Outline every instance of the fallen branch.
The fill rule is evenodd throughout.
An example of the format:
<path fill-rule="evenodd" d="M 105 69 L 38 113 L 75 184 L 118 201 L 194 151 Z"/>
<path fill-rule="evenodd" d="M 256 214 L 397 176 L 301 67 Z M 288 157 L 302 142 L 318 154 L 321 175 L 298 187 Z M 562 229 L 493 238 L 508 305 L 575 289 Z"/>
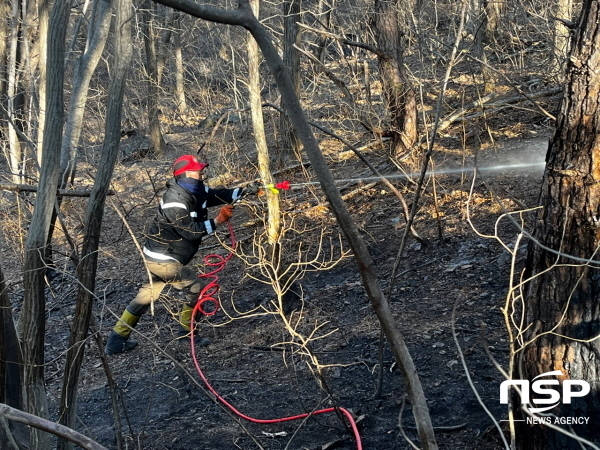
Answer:
<path fill-rule="evenodd" d="M 435 431 L 446 432 L 460 431 L 461 430 L 467 427 L 468 423 L 462 423 L 457 425 L 451 426 L 435 426 L 433 427 Z M 410 429 L 416 429 L 416 426 L 405 426 L 405 428 Z"/>
<path fill-rule="evenodd" d="M 2 403 L 0 403 L 0 417 L 16 421 L 27 425 L 53 434 L 64 438 L 76 444 L 85 449 L 94 450 L 109 450 L 101 445 L 84 435 L 72 429 L 59 424 L 19 410 Z"/>
<path fill-rule="evenodd" d="M 342 194 L 342 199 L 345 200 L 352 198 L 366 190 L 370 189 L 376 186 L 377 183 L 373 182 L 360 187 L 343 195 Z"/>
<path fill-rule="evenodd" d="M 300 168 L 305 168 L 310 167 L 311 164 L 310 161 L 303 161 L 303 162 L 288 166 L 280 170 L 271 173 L 275 177 L 276 177 L 290 171 L 296 170 Z"/>
<path fill-rule="evenodd" d="M 510 104 L 525 100 L 521 95 L 502 100 L 501 104 L 495 102 L 501 101 L 501 96 L 499 96 L 495 93 L 491 93 L 486 96 L 481 98 L 458 110 L 453 113 L 443 121 L 440 124 L 438 128 L 438 132 L 448 128 L 452 123 L 461 119 L 461 117 L 466 116 L 467 112 L 483 105 L 489 102 L 491 107 L 495 107 L 504 108 Z M 551 96 L 562 92 L 562 88 L 553 88 L 530 95 L 528 99 L 529 100 L 547 96 Z M 465 118 L 473 118 L 477 116 L 469 116 Z M 485 112 L 490 113 L 490 109 Z"/>
<path fill-rule="evenodd" d="M 359 194 L 376 186 L 378 184 L 375 182 L 369 183 L 347 193 L 342 195 L 342 199 L 345 201 Z M 325 201 L 321 201 L 321 202 L 303 209 L 299 210 L 290 211 L 291 214 L 303 214 L 313 209 L 320 208 L 327 208 L 329 204 Z M 347 186 L 351 186 L 352 184 L 356 184 L 359 182 L 355 182 Z"/>

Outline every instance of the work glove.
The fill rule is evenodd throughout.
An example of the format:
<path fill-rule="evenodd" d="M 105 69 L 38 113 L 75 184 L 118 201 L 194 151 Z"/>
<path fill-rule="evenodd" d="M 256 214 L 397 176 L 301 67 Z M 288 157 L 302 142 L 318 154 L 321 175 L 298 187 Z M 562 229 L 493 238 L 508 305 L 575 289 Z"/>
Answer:
<path fill-rule="evenodd" d="M 219 213 L 214 220 L 216 224 L 221 224 L 228 221 L 233 215 L 234 206 L 232 205 L 225 205 L 220 209 Z"/>
<path fill-rule="evenodd" d="M 262 188 L 261 184 L 257 182 L 255 182 L 250 184 L 243 188 L 243 194 L 246 195 L 257 195 Z"/>

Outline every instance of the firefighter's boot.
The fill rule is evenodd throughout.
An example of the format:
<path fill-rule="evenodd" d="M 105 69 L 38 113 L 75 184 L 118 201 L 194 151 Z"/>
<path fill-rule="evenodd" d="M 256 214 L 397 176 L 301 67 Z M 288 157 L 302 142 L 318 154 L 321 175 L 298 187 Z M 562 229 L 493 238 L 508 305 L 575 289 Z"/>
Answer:
<path fill-rule="evenodd" d="M 179 328 L 177 340 L 183 341 L 187 338 L 189 341 L 191 330 L 191 320 L 193 311 L 193 307 L 188 304 L 184 304 L 182 311 L 180 312 L 179 321 Z M 194 330 L 194 347 L 203 347 L 208 345 L 212 342 L 207 338 L 202 337 L 197 334 L 197 330 Z"/>
<path fill-rule="evenodd" d="M 112 355 L 125 352 L 131 350 L 137 346 L 138 342 L 132 339 L 129 339 L 132 329 L 136 326 L 142 314 L 147 311 L 150 305 L 139 305 L 132 302 L 125 310 L 120 318 L 117 322 L 108 338 L 105 348 L 105 355 Z"/>
<path fill-rule="evenodd" d="M 113 330 L 109 336 L 104 351 L 106 355 L 112 355 L 122 353 L 134 349 L 138 344 L 137 340 L 129 339 L 129 336 L 123 336 L 119 334 Z"/>

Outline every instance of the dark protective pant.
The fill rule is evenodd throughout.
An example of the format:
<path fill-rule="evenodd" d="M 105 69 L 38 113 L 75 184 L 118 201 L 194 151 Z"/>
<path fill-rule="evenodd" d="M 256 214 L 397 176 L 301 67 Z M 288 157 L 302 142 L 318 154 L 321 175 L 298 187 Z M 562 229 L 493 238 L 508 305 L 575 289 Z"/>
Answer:
<path fill-rule="evenodd" d="M 206 282 L 190 267 L 185 266 L 178 262 L 158 263 L 146 260 L 146 265 L 152 276 L 150 281 L 143 284 L 136 296 L 126 308 L 121 317 L 114 326 L 113 331 L 124 337 L 129 337 L 132 328 L 136 326 L 140 318 L 149 308 L 151 303 L 158 299 L 164 287 L 168 284 L 179 290 L 188 288 L 187 301 L 180 314 L 180 326 L 189 332 L 192 311 L 199 293 Z"/>

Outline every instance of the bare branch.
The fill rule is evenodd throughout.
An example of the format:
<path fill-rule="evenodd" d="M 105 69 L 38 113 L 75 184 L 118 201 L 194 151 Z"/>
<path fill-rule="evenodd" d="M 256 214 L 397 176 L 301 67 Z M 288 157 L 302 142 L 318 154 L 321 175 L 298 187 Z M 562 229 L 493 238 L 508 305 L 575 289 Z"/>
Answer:
<path fill-rule="evenodd" d="M 468 105 L 454 112 L 440 123 L 438 128 L 438 132 L 446 129 L 454 122 L 459 120 L 461 116 L 465 116 L 468 111 L 482 106 L 487 103 L 490 102 L 500 101 L 499 95 L 494 92 L 474 101 Z M 542 97 L 555 95 L 562 92 L 562 88 L 554 88 L 542 91 L 529 96 L 529 100 Z M 490 106 L 505 107 L 509 104 L 515 103 L 523 100 L 523 96 L 518 96 L 505 99 L 501 101 L 501 106 L 495 103 Z M 473 118 L 473 116 L 465 118 Z"/>
<path fill-rule="evenodd" d="M 364 49 L 373 53 L 379 57 L 383 59 L 391 59 L 392 57 L 378 48 L 374 46 L 360 42 L 350 40 L 343 37 L 327 31 L 320 30 L 313 28 L 301 23 L 296 24 L 301 27 L 308 30 L 328 37 L 347 45 L 356 47 Z"/>
<path fill-rule="evenodd" d="M 35 186 L 22 184 L 8 183 L 0 183 L 0 190 L 4 190 L 20 192 L 37 192 L 39 187 Z M 83 197 L 89 197 L 92 191 L 84 190 L 70 190 L 60 189 L 56 191 L 58 196 Z M 107 195 L 114 195 L 115 192 L 111 190 L 107 192 Z"/>
<path fill-rule="evenodd" d="M 357 107 L 353 96 L 347 87 L 345 83 L 332 72 L 317 58 L 315 56 L 296 45 L 293 45 L 296 49 L 308 58 L 322 69 L 324 74 L 338 87 L 344 96 L 349 107 L 358 114 L 360 123 L 365 127 L 367 131 L 372 132 L 374 127 L 370 122 Z"/>
<path fill-rule="evenodd" d="M 0 416 L 12 420 L 16 421 L 41 430 L 49 432 L 57 436 L 63 437 L 69 441 L 74 443 L 85 449 L 94 450 L 109 450 L 101 445 L 84 435 L 72 429 L 59 424 L 19 410 L 11 407 L 5 404 L 0 404 Z"/>
<path fill-rule="evenodd" d="M 181 0 L 153 0 L 156 2 L 173 8 L 199 18 L 213 22 L 235 25 L 245 26 L 246 22 L 246 16 L 245 12 L 239 9 L 234 11 L 209 6 L 201 5 L 191 1 Z"/>

